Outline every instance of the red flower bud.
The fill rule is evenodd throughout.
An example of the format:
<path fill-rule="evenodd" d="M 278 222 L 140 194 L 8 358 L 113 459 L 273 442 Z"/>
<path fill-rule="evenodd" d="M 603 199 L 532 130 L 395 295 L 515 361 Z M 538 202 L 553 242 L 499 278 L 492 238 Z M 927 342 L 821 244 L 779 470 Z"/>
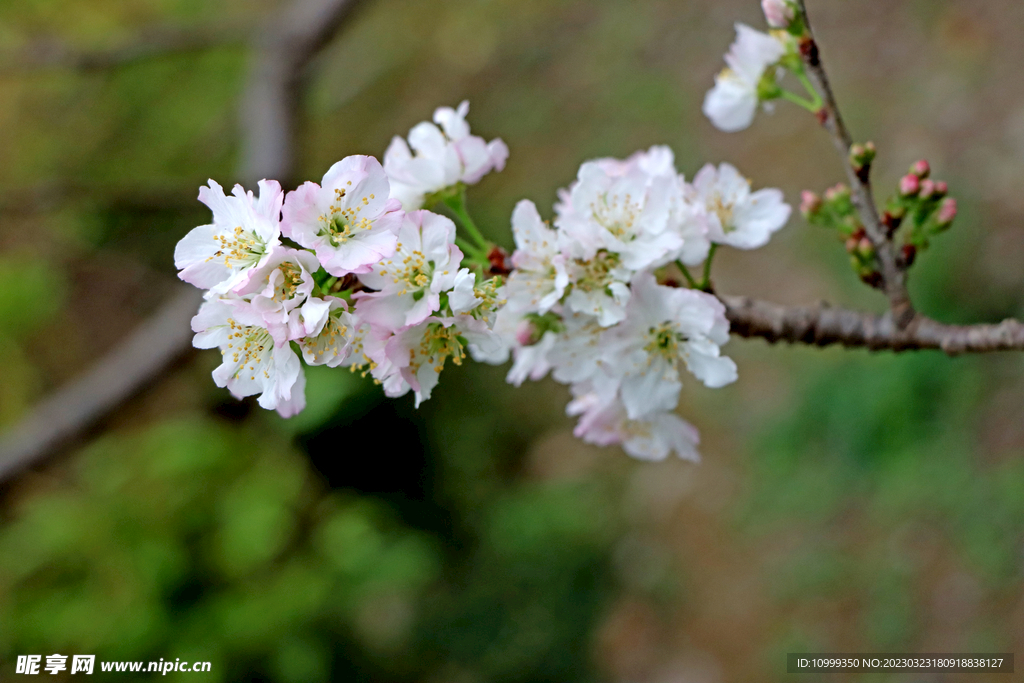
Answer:
<path fill-rule="evenodd" d="M 901 255 L 904 265 L 908 266 L 912 265 L 916 258 L 917 249 L 914 244 L 904 244 L 901 249 Z"/>
<path fill-rule="evenodd" d="M 919 195 L 921 199 L 930 199 L 935 193 L 935 183 L 930 179 L 923 179 L 920 184 L 920 191 Z"/>

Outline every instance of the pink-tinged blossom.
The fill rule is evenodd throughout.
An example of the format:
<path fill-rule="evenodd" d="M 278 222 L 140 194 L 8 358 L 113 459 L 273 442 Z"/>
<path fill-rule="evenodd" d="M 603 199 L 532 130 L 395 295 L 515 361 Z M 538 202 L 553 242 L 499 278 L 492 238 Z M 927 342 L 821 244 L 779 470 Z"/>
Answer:
<path fill-rule="evenodd" d="M 523 313 L 530 312 L 544 314 L 561 300 L 569 283 L 564 257 L 559 248 L 558 234 L 542 220 L 533 202 L 521 199 L 514 209 L 511 222 L 516 249 L 511 258 L 515 269 L 509 278 L 506 288 L 506 296 L 512 308 Z"/>
<path fill-rule="evenodd" d="M 302 308 L 304 331 L 304 336 L 299 343 L 304 358 L 310 366 L 322 365 L 336 367 L 345 363 L 350 355 L 356 322 L 348 311 L 344 300 L 334 297 L 327 297 L 326 299 L 312 298 Z"/>
<path fill-rule="evenodd" d="M 469 126 L 465 119 L 469 109 L 469 101 L 463 101 L 456 110 L 446 106 L 439 108 L 434 112 L 434 123 L 422 122 L 411 128 L 407 141 L 399 136 L 394 137 L 384 156 L 384 168 L 391 181 L 391 196 L 401 201 L 405 210 L 410 211 L 422 207 L 425 196 L 461 183 L 473 185 L 489 172 L 503 170 L 509 151 L 502 139 L 495 139 L 488 143 L 478 136 L 471 135 Z"/>
<path fill-rule="evenodd" d="M 258 199 L 238 185 L 234 187 L 232 195 L 226 196 L 221 185 L 209 179 L 209 187 L 200 187 L 199 199 L 213 211 L 213 223 L 193 228 L 176 246 L 174 257 L 181 279 L 197 287 L 221 294 L 245 284 L 252 270 L 265 264 L 273 251 L 280 243 L 280 217 L 283 194 L 277 181 L 263 180 L 258 183 L 260 191 Z"/>
<path fill-rule="evenodd" d="M 440 295 L 454 286 L 463 254 L 454 243 L 456 231 L 454 223 L 446 217 L 423 210 L 406 214 L 399 230 L 397 248 L 394 254 L 374 264 L 370 272 L 360 275 L 360 280 L 369 287 L 380 291 L 358 295 L 356 310 L 361 319 L 372 324 L 395 330 L 421 322 L 440 308 Z"/>
<path fill-rule="evenodd" d="M 261 314 L 248 303 L 240 299 L 232 300 L 212 299 L 205 302 L 192 320 L 192 329 L 196 334 L 192 344 L 197 348 L 220 348 L 223 358 L 222 364 L 212 373 L 217 386 L 227 388 L 237 398 L 259 394 L 258 404 L 265 409 L 275 409 L 285 417 L 293 415 L 304 407 L 304 379 L 300 361 L 289 342 L 278 345 L 264 326 Z"/>
<path fill-rule="evenodd" d="M 396 332 L 386 343 L 385 354 L 391 365 L 390 369 L 379 378 L 384 383 L 386 396 L 394 397 L 401 396 L 410 391 L 414 391 L 416 407 L 429 398 L 433 389 L 438 383 L 440 374 L 448 358 L 460 366 L 466 355 L 454 318 L 441 318 L 431 317 L 418 324 Z"/>
<path fill-rule="evenodd" d="M 235 293 L 251 302 L 253 309 L 261 315 L 265 326 L 278 344 L 303 337 L 306 333 L 300 311 L 310 295 L 314 284 L 312 275 L 320 267 L 316 257 L 310 252 L 279 246 L 269 256 L 263 264 L 253 270 L 247 282 L 237 288 Z"/>
<path fill-rule="evenodd" d="M 597 393 L 580 393 L 567 407 L 567 415 L 580 415 L 580 419 L 574 430 L 574 435 L 586 442 L 601 446 L 620 445 L 627 454 L 639 459 L 653 461 L 663 460 L 674 451 L 678 457 L 695 462 L 700 460 L 696 447 L 699 443 L 699 435 L 696 428 L 673 413 L 661 412 L 639 420 L 630 419 L 622 405 L 613 399 L 609 400 Z"/>
<path fill-rule="evenodd" d="M 390 185 L 382 167 L 372 156 L 352 155 L 334 164 L 323 177 L 322 185 L 307 181 L 296 190 L 288 193 L 283 206 L 282 233 L 306 248 L 313 250 L 326 272 L 339 277 L 354 273 L 368 273 L 375 263 L 394 254 L 398 239 L 397 234 L 402 218 L 398 202 L 389 199 Z"/>
<path fill-rule="evenodd" d="M 795 16 L 795 7 L 790 0 L 762 0 L 762 8 L 767 22 L 770 27 L 783 29 L 789 27 Z"/>
<path fill-rule="evenodd" d="M 703 206 L 708 220 L 710 241 L 742 249 L 754 249 L 766 244 L 773 233 L 782 228 L 788 220 L 791 212 L 790 206 L 784 202 L 782 192 L 777 189 L 762 189 L 752 193 L 750 184 L 733 166 L 723 163 L 716 169 L 711 163 L 702 168 L 694 178 L 692 188 L 694 202 Z"/>
<path fill-rule="evenodd" d="M 733 132 L 745 129 L 751 124 L 760 100 L 758 86 L 767 69 L 778 62 L 787 52 L 787 45 L 774 36 L 757 31 L 741 23 L 736 23 L 737 36 L 725 57 L 727 67 L 715 77 L 715 86 L 707 93 L 703 105 L 703 112 L 718 129 L 728 132 Z"/>
<path fill-rule="evenodd" d="M 376 382 L 383 385 L 386 397 L 394 397 L 404 394 L 408 389 L 401 389 L 404 382 L 386 355 L 386 345 L 393 336 L 393 331 L 380 327 L 376 327 L 362 321 L 355 315 L 350 320 L 352 324 L 347 357 L 340 364 L 354 371 L 361 371 L 362 375 L 370 374 Z"/>
<path fill-rule="evenodd" d="M 507 382 L 518 387 L 528 378 L 533 381 L 541 380 L 551 369 L 553 365 L 547 357 L 559 338 L 555 332 L 547 331 L 535 343 L 529 344 L 521 342 L 514 350 L 514 360 L 506 378 Z"/>
<path fill-rule="evenodd" d="M 630 419 L 639 419 L 654 413 L 673 410 L 676 406 L 681 385 L 679 366 L 681 361 L 690 372 L 707 386 L 717 389 L 736 380 L 736 364 L 729 358 L 720 356 L 719 346 L 727 342 L 729 326 L 723 305 L 712 295 L 699 291 L 658 285 L 652 273 L 637 274 L 632 284 L 632 295 L 625 320 L 619 325 L 603 333 L 600 344 L 603 354 L 605 371 L 621 379 L 620 397 Z"/>

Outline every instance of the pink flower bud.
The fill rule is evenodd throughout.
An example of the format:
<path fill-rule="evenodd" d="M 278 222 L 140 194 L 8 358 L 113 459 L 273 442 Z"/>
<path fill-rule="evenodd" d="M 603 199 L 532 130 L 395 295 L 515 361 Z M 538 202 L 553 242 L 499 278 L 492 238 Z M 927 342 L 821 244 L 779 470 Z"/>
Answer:
<path fill-rule="evenodd" d="M 926 178 L 930 173 L 930 165 L 926 160 L 922 159 L 913 163 L 910 168 L 909 173 L 914 175 L 921 179 Z"/>
<path fill-rule="evenodd" d="M 836 201 L 842 197 L 849 195 L 849 190 L 843 183 L 839 183 L 834 186 L 827 189 L 824 196 L 826 201 L 831 203 Z"/>
<path fill-rule="evenodd" d="M 787 0 L 762 0 L 762 6 L 768 25 L 774 28 L 788 28 L 794 18 L 795 14 L 793 5 Z"/>
<path fill-rule="evenodd" d="M 803 216 L 807 218 L 817 213 L 820 209 L 822 205 L 822 199 L 815 193 L 805 189 L 801 194 L 801 201 L 800 210 Z"/>
<path fill-rule="evenodd" d="M 919 195 L 921 199 L 930 199 L 935 193 L 935 183 L 930 179 L 923 179 L 920 184 L 920 191 Z"/>
<path fill-rule="evenodd" d="M 866 236 L 861 238 L 857 246 L 857 250 L 860 255 L 865 258 L 869 258 L 874 255 L 874 245 Z"/>
<path fill-rule="evenodd" d="M 956 198 L 946 197 L 940 204 L 936 216 L 936 220 L 939 227 L 948 227 L 953 221 L 958 213 Z"/>
<path fill-rule="evenodd" d="M 902 196 L 908 197 L 916 195 L 920 189 L 920 179 L 918 175 L 912 173 L 903 176 L 899 182 L 899 191 Z"/>
<path fill-rule="evenodd" d="M 521 321 L 517 327 L 515 335 L 517 342 L 522 346 L 530 346 L 534 344 L 538 341 L 538 331 L 532 320 L 525 319 Z"/>
<path fill-rule="evenodd" d="M 948 184 L 944 181 L 935 181 L 935 196 L 940 197 L 945 196 L 948 191 Z"/>

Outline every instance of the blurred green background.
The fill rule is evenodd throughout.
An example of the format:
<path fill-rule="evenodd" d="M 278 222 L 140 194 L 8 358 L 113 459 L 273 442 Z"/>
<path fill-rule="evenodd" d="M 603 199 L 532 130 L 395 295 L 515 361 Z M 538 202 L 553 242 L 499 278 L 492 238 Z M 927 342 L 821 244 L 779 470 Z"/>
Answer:
<path fill-rule="evenodd" d="M 1024 364 L 1019 354 L 950 359 L 933 352 L 901 355 L 769 346 L 736 338 L 725 350 L 740 364 L 740 382 L 719 391 L 688 384 L 680 412 L 702 430 L 704 463 L 646 463 L 577 442 L 563 413 L 568 391 L 549 381 L 514 389 L 503 383 L 504 367 L 448 367 L 432 400 L 416 412 L 408 398 L 386 402 L 373 385 L 343 371 L 311 370 L 308 411 L 289 422 L 231 398 L 209 380 L 216 353 L 195 353 L 70 449 L 0 488 L 0 680 L 13 677 L 16 654 L 94 653 L 102 660 L 212 660 L 206 681 L 657 682 L 783 681 L 786 651 L 1024 652 Z M 90 50 L 124 45 L 148 27 L 169 24 L 225 34 L 255 26 L 279 5 L 269 0 L 5 0 L 0 9 L 0 193 L 0 428 L 12 425 L 39 399 L 85 369 L 175 291 L 172 246 L 209 213 L 193 197 L 206 178 L 236 182 L 238 100 L 246 73 L 246 50 L 236 43 L 88 72 L 20 67 L 16 56 L 38 42 Z M 304 101 L 298 175 L 316 180 L 333 161 L 352 153 L 382 154 L 389 140 L 442 106 L 470 99 L 473 131 L 509 143 L 509 166 L 472 189 L 470 201 L 488 236 L 510 247 L 508 218 L 517 199 L 531 197 L 545 214 L 583 160 L 667 143 L 688 178 L 705 162 L 732 161 L 759 186 L 780 186 L 794 205 L 804 187 L 819 191 L 842 178 L 839 163 L 812 116 L 784 105 L 735 136 L 716 132 L 699 111 L 738 20 L 763 27 L 756 0 L 367 0 L 315 65 Z M 855 137 L 877 143 L 876 186 L 882 196 L 913 159 L 926 157 L 960 202 L 961 218 L 913 267 L 912 290 L 922 311 L 951 323 L 1024 315 L 1024 40 L 1024 6 L 1017 0 L 808 0 L 823 52 Z M 723 253 L 716 263 L 717 288 L 790 304 L 823 299 L 879 311 L 882 298 L 857 282 L 837 241 L 797 217 L 769 246 L 754 253 Z"/>

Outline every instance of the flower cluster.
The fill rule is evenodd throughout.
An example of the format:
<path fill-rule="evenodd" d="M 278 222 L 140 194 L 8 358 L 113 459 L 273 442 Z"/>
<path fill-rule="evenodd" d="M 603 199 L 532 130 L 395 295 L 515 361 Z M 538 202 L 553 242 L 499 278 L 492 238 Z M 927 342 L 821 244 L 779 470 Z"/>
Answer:
<path fill-rule="evenodd" d="M 477 181 L 490 170 L 502 168 L 507 152 L 500 140 L 487 144 L 468 133 L 465 102 L 458 110 L 439 108 L 435 116 L 445 133 L 426 123 L 416 127 L 410 137 L 419 155 L 401 165 L 396 142 L 388 150 L 389 171 L 371 156 L 349 156 L 330 167 L 319 184 L 309 181 L 285 195 L 277 181 L 260 181 L 258 198 L 237 185 L 230 197 L 212 179 L 198 196 L 213 212 L 213 223 L 195 228 L 176 245 L 175 262 L 182 280 L 206 290 L 205 301 L 192 323 L 197 348 L 220 348 L 224 361 L 213 373 L 214 381 L 238 398 L 259 394 L 259 404 L 288 418 L 305 408 L 305 380 L 299 355 L 310 365 L 347 366 L 370 374 L 392 398 L 414 391 L 417 403 L 428 398 L 447 359 L 460 364 L 468 351 L 480 359 L 501 361 L 507 354 L 492 330 L 501 284 L 463 266 L 464 253 L 455 244 L 456 227 L 450 218 L 423 210 L 404 211 L 403 204 L 416 205 L 410 186 L 420 193 Z"/>
<path fill-rule="evenodd" d="M 572 186 L 560 192 L 553 227 L 544 221 L 532 201 L 522 200 L 510 218 L 516 249 L 507 265 L 501 251 L 482 237 L 464 206 L 465 187 L 504 165 L 508 151 L 501 139 L 489 143 L 469 133 L 464 102 L 457 109 L 438 108 L 433 123 L 423 122 L 390 144 L 382 164 L 370 156 L 348 156 L 330 168 L 319 183 L 307 182 L 285 195 L 277 181 L 260 181 L 258 198 L 237 186 L 229 197 L 212 179 L 198 196 L 213 212 L 213 223 L 196 228 L 180 241 L 174 257 L 182 279 L 208 291 L 193 324 L 197 348 L 220 348 L 224 361 L 213 373 L 214 381 L 237 397 L 259 394 L 259 404 L 288 417 L 305 405 L 303 364 L 347 367 L 372 377 L 390 398 L 414 392 L 416 405 L 429 397 L 447 360 L 459 365 L 468 354 L 480 362 L 501 363 L 514 356 L 507 380 L 514 385 L 549 374 L 572 389 L 567 413 L 579 416 L 576 434 L 590 443 L 620 444 L 633 456 L 658 460 L 672 453 L 696 459 L 697 431 L 675 414 L 685 370 L 709 387 L 721 387 L 736 380 L 736 365 L 719 351 L 730 335 L 723 305 L 711 292 L 707 266 L 699 284 L 688 268 L 709 263 L 719 244 L 746 250 L 761 247 L 788 219 L 790 211 L 778 190 L 754 190 L 732 165 L 704 166 L 689 184 L 676 170 L 671 150 L 657 146 L 623 160 L 605 158 L 583 163 Z M 460 236 L 451 218 L 420 207 L 447 206 L 466 233 Z"/>
<path fill-rule="evenodd" d="M 676 414 L 684 369 L 709 387 L 721 387 L 736 380 L 736 365 L 719 351 L 730 335 L 724 307 L 710 292 L 668 285 L 673 267 L 689 279 L 688 266 L 700 265 L 718 244 L 747 249 L 762 246 L 788 219 L 790 211 L 777 190 L 750 191 L 749 183 L 730 165 L 704 167 L 689 185 L 675 169 L 672 151 L 657 146 L 624 160 L 602 159 L 583 164 L 572 187 L 561 192 L 553 227 L 543 221 L 533 203 L 524 199 L 515 208 L 511 223 L 517 251 L 511 256 L 514 269 L 505 288 L 506 303 L 498 312 L 495 328 L 513 349 L 514 361 L 507 380 L 516 385 L 551 374 L 556 381 L 570 385 L 574 398 L 567 411 L 580 417 L 575 434 L 586 441 L 599 444 L 620 443 L 629 454 L 646 459 L 663 459 L 672 451 L 685 458 L 696 458 L 697 432 Z"/>

